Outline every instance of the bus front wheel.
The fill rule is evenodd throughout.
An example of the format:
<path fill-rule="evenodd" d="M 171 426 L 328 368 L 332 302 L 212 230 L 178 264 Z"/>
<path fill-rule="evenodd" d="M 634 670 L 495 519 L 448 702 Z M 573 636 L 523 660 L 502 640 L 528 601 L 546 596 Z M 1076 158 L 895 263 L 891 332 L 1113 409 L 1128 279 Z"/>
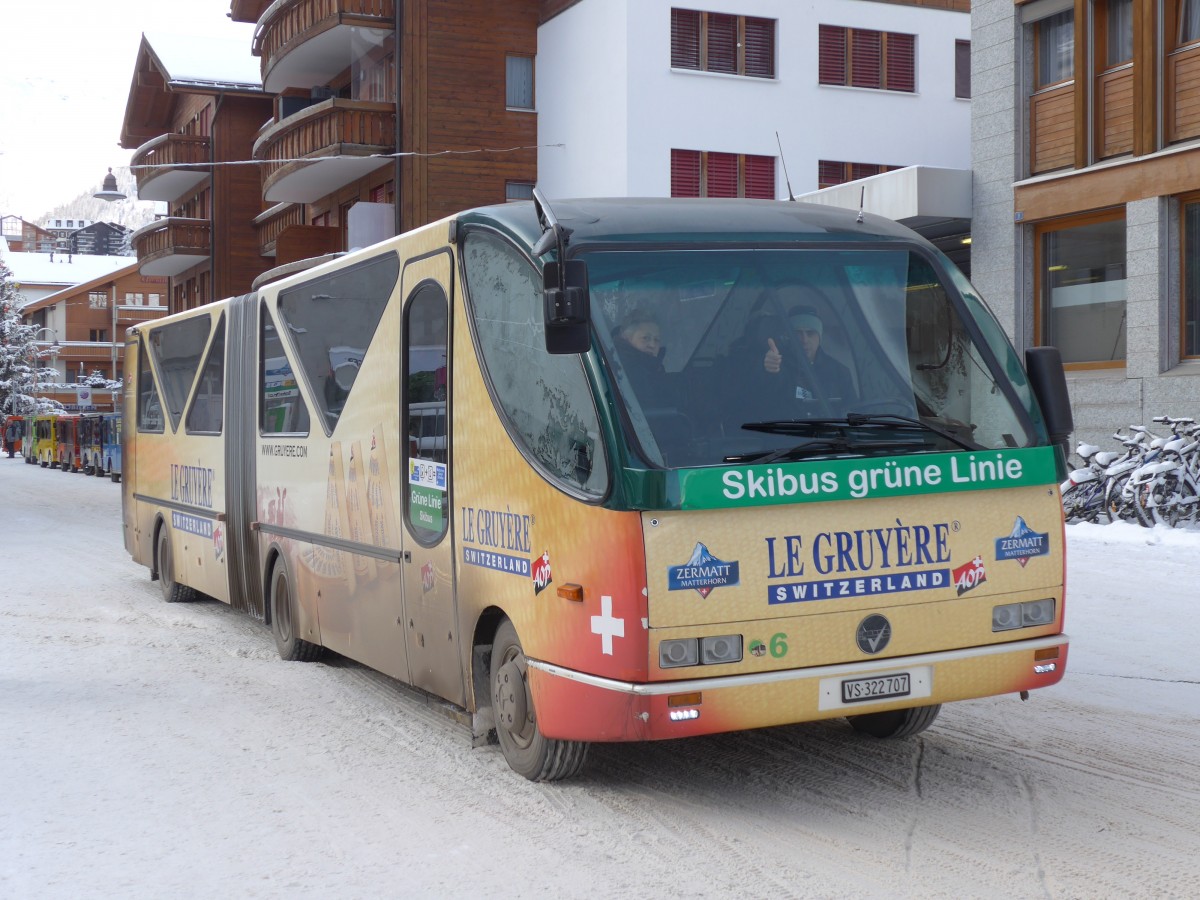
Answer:
<path fill-rule="evenodd" d="M 158 578 L 164 601 L 171 603 L 192 601 L 195 597 L 195 592 L 193 588 L 177 583 L 174 576 L 174 567 L 167 527 L 164 525 L 159 532 L 156 556 Z"/>
<path fill-rule="evenodd" d="M 514 771 L 532 781 L 556 781 L 576 775 L 584 765 L 589 745 L 585 742 L 551 739 L 544 736 L 538 726 L 527 679 L 527 663 L 515 627 L 506 619 L 497 630 L 492 649 L 490 672 L 491 693 L 497 736 L 504 757 Z"/>
<path fill-rule="evenodd" d="M 284 661 L 317 661 L 323 654 L 323 647 L 300 638 L 296 633 L 294 606 L 290 598 L 290 590 L 286 568 L 281 560 L 276 560 L 270 583 L 270 602 L 271 626 L 279 654 Z"/>
<path fill-rule="evenodd" d="M 931 726 L 940 712 L 941 704 L 929 706 L 918 707 L 847 717 L 851 727 L 856 731 L 880 738 L 900 738 L 919 734 Z"/>

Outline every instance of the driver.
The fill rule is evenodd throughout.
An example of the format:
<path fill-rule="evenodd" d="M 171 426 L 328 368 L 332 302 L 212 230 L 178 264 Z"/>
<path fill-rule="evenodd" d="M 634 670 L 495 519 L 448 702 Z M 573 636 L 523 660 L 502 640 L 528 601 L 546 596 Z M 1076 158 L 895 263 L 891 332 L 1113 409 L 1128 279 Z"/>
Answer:
<path fill-rule="evenodd" d="M 856 398 L 849 370 L 822 349 L 823 321 L 811 307 L 794 307 L 788 312 L 787 323 L 795 337 L 794 346 L 804 354 L 805 361 L 789 359 L 773 337 L 768 337 L 761 363 L 763 373 L 772 385 L 771 394 L 783 398 L 804 401 L 822 399 L 842 410 Z"/>

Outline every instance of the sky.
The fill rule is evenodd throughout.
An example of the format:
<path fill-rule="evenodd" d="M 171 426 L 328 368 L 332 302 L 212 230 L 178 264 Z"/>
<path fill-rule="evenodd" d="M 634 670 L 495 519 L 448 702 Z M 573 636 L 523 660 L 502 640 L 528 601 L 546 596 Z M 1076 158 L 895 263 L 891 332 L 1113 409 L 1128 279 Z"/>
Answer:
<path fill-rule="evenodd" d="M 98 187 L 108 168 L 128 165 L 132 152 L 117 145 L 142 33 L 226 37 L 244 35 L 248 57 L 253 25 L 232 23 L 227 16 L 231 0 L 59 0 L 36 9 L 13 0 L 0 0 L 0 61 L 0 99 L 0 212 L 36 221 L 54 207 Z"/>

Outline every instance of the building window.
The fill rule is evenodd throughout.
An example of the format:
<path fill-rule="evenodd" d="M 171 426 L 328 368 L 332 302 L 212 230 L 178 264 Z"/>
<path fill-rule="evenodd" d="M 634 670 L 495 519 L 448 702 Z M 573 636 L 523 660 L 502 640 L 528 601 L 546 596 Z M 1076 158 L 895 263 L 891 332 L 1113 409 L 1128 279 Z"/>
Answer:
<path fill-rule="evenodd" d="M 1036 83 L 1038 88 L 1074 79 L 1074 35 L 1073 10 L 1068 10 L 1038 21 L 1035 26 L 1036 56 Z"/>
<path fill-rule="evenodd" d="M 956 40 L 955 45 L 955 98 L 969 99 L 971 95 L 971 41 Z"/>
<path fill-rule="evenodd" d="M 108 296 L 107 292 L 99 291 L 95 291 L 88 294 L 89 304 L 89 308 L 96 309 L 105 309 L 108 305 Z"/>
<path fill-rule="evenodd" d="M 1123 364 L 1126 357 L 1126 225 L 1122 213 L 1042 225 L 1037 229 L 1038 280 L 1041 328 L 1040 343 L 1058 346 L 1064 363 L 1097 366 Z"/>
<path fill-rule="evenodd" d="M 1133 57 L 1133 43 L 1132 22 L 1133 0 L 1108 0 L 1098 6 L 1097 26 L 1101 39 L 1100 51 L 1106 67 L 1114 67 L 1131 61 Z"/>
<path fill-rule="evenodd" d="M 89 335 L 89 340 L 92 342 L 108 342 L 107 329 L 90 329 Z"/>
<path fill-rule="evenodd" d="M 671 55 L 671 68 L 724 73 L 771 79 L 775 77 L 775 41 L 776 23 L 773 19 L 672 8 Z"/>
<path fill-rule="evenodd" d="M 819 25 L 819 83 L 825 85 L 840 85 L 915 93 L 915 35 L 826 25 Z"/>
<path fill-rule="evenodd" d="M 329 227 L 330 223 L 330 213 L 327 211 L 313 216 L 311 222 L 312 226 Z"/>
<path fill-rule="evenodd" d="M 681 197 L 776 199 L 775 157 L 672 149 L 671 154 L 671 197 Z"/>
<path fill-rule="evenodd" d="M 1200 198 L 1183 204 L 1183 250 L 1182 255 L 1183 277 L 1183 295 L 1181 304 L 1182 326 L 1182 357 L 1200 357 Z"/>
<path fill-rule="evenodd" d="M 1178 43 L 1180 46 L 1198 41 L 1200 41 L 1200 0 L 1180 0 L 1179 9 Z"/>
<path fill-rule="evenodd" d="M 510 109 L 534 110 L 534 60 L 531 56 L 509 55 L 506 58 L 506 107 Z"/>
<path fill-rule="evenodd" d="M 901 168 L 901 166 L 824 160 L 819 160 L 818 165 L 818 188 L 821 189 L 868 177 Z"/>
<path fill-rule="evenodd" d="M 161 295 L 157 293 L 150 293 L 148 296 L 150 306 L 159 306 L 161 301 Z"/>
<path fill-rule="evenodd" d="M 506 184 L 506 201 L 520 201 L 533 199 L 533 194 L 534 184 L 529 182 L 508 181 Z"/>
<path fill-rule="evenodd" d="M 394 203 L 394 181 L 390 180 L 383 184 L 375 187 L 370 190 L 370 202 L 375 203 Z"/>

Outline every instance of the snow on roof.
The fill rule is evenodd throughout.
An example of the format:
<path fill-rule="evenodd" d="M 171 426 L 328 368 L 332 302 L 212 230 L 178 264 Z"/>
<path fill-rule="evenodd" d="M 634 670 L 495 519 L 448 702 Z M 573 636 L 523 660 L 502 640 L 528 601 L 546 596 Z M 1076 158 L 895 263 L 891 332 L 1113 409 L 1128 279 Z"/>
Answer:
<path fill-rule="evenodd" d="M 18 252 L 4 252 L 3 257 L 16 282 L 22 285 L 54 285 L 69 286 L 83 283 L 115 272 L 135 261 L 131 256 L 108 256 L 73 254 L 57 251 L 52 255 L 48 253 Z"/>
<path fill-rule="evenodd" d="M 249 23 L 229 23 L 229 38 L 202 37 L 164 33 L 143 36 L 165 70 L 169 81 L 205 84 L 235 85 L 261 89 L 260 60 L 251 53 L 254 25 Z"/>

